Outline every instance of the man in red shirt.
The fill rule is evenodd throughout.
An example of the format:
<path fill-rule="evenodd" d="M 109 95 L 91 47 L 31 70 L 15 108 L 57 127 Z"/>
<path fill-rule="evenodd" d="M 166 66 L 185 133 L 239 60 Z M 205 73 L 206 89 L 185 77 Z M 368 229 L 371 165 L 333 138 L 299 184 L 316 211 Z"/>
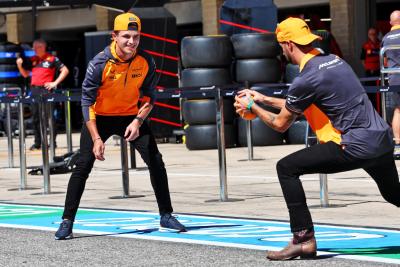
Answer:
<path fill-rule="evenodd" d="M 379 67 L 380 69 L 379 61 L 380 41 L 377 36 L 377 32 L 375 28 L 370 28 L 368 31 L 368 40 L 364 43 L 362 47 L 361 57 L 365 71 L 367 77 L 375 76 L 379 76 Z"/>
<path fill-rule="evenodd" d="M 374 28 L 370 28 L 368 31 L 368 40 L 363 44 L 360 58 L 362 61 L 365 72 L 365 77 L 370 77 L 379 76 L 380 74 L 379 51 L 380 53 L 380 41 L 377 35 L 377 30 Z M 368 93 L 368 96 L 374 107 L 378 110 L 378 100 L 379 94 L 375 93 Z M 376 85 L 376 81 L 366 83 L 366 85 Z"/>
<path fill-rule="evenodd" d="M 47 44 L 43 39 L 38 39 L 33 42 L 33 48 L 35 55 L 26 63 L 22 58 L 18 58 L 16 62 L 18 68 L 22 76 L 26 78 L 29 77 L 30 71 L 32 72 L 31 83 L 31 92 L 33 97 L 36 97 L 45 94 L 54 89 L 65 79 L 69 72 L 68 68 L 56 57 L 46 52 Z M 31 147 L 30 150 L 40 149 L 41 145 L 40 130 L 40 124 L 39 120 L 40 116 L 39 111 L 38 104 L 33 104 L 32 109 L 34 133 L 35 136 L 34 143 Z M 56 72 L 59 73 L 58 77 L 55 79 Z M 55 126 L 54 128 L 54 138 L 56 135 Z M 51 145 L 55 147 L 55 143 Z"/>

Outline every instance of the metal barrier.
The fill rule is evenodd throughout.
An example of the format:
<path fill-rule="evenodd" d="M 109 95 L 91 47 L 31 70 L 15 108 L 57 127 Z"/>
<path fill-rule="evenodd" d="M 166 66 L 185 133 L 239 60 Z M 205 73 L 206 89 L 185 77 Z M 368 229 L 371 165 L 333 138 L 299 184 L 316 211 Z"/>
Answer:
<path fill-rule="evenodd" d="M 65 95 L 67 99 L 64 103 L 65 122 L 66 135 L 67 139 L 67 146 L 68 152 L 72 152 L 72 139 L 71 120 L 71 107 L 69 98 L 70 96 L 70 91 L 68 90 L 64 90 L 64 95 Z"/>
<path fill-rule="evenodd" d="M 6 103 L 6 119 L 7 129 L 6 129 L 8 141 L 8 165 L 10 168 L 14 168 L 14 158 L 13 141 L 12 137 L 13 133 L 12 132 L 11 113 L 11 103 Z"/>
<path fill-rule="evenodd" d="M 227 182 L 226 161 L 224 128 L 223 107 L 223 97 L 233 97 L 239 86 L 213 87 L 203 88 L 170 88 L 156 94 L 159 99 L 174 98 L 191 98 L 214 97 L 216 102 L 217 140 L 218 147 L 220 188 L 220 197 L 219 201 L 236 201 L 239 199 L 229 199 L 228 196 Z M 128 150 L 121 140 L 121 159 L 123 171 L 123 182 L 124 192 L 122 197 L 120 196 L 117 198 L 138 197 L 129 195 L 129 175 L 126 169 L 128 160 L 126 150 Z M 265 88 L 259 91 L 264 94 L 270 96 L 284 96 L 287 91 L 288 84 L 264 84 Z M 68 94 L 62 95 L 58 94 L 42 97 L 40 101 L 44 103 L 53 102 L 80 101 L 80 96 L 71 96 Z M 44 172 L 44 190 L 45 194 L 50 193 L 50 181 L 48 173 L 48 154 L 42 148 Z M 378 92 L 382 93 L 389 92 L 400 92 L 400 86 L 365 86 L 366 92 Z M 320 177 L 321 183 L 320 189 L 321 195 L 321 205 L 328 205 L 328 189 L 325 177 Z M 32 103 L 32 99 L 21 97 L 22 99 L 2 101 L 5 99 L 0 97 L 0 103 Z M 47 138 L 45 138 L 45 129 L 42 122 L 41 130 L 45 143 L 47 148 Z M 42 121 L 47 121 L 46 114 L 42 113 Z M 66 123 L 71 123 L 69 118 Z M 252 136 L 250 130 L 248 135 Z M 400 73 L 400 69 L 395 71 Z M 41 111 L 45 110 L 42 106 Z M 250 148 L 249 157 L 251 152 Z"/>
<path fill-rule="evenodd" d="M 108 198 L 112 199 L 116 199 L 135 198 L 144 197 L 144 195 L 130 195 L 129 182 L 129 173 L 128 160 L 127 141 L 122 137 L 120 137 L 121 158 L 122 178 L 123 195 L 121 196 L 113 196 Z"/>

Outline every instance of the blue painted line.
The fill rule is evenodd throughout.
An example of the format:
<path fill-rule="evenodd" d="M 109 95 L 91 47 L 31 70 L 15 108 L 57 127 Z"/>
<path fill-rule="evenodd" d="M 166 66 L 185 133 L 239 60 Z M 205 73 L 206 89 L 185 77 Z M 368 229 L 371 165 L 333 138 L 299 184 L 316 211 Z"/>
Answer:
<path fill-rule="evenodd" d="M 143 212 L 88 209 L 79 209 L 74 226 L 74 232 L 96 234 L 111 234 L 121 237 L 162 240 L 223 246 L 270 250 L 277 250 L 285 246 L 290 239 L 291 235 L 288 223 L 275 221 L 232 218 L 225 218 L 208 216 L 186 215 L 179 215 L 178 219 L 189 229 L 188 233 L 171 233 L 159 231 L 159 214 Z M 319 254 L 334 254 L 344 258 L 359 259 L 363 260 L 396 263 L 400 264 L 400 231 L 393 230 L 325 225 L 315 225 Z M 8 227 L 49 230 L 55 232 L 61 220 L 62 208 L 56 207 L 2 204 L 0 204 L 0 226 Z M 379 251 L 373 255 L 369 252 L 364 254 L 360 253 L 353 255 L 342 251 L 369 250 L 375 250 L 381 248 L 393 248 L 392 252 L 398 250 L 399 255 L 380 255 Z"/>

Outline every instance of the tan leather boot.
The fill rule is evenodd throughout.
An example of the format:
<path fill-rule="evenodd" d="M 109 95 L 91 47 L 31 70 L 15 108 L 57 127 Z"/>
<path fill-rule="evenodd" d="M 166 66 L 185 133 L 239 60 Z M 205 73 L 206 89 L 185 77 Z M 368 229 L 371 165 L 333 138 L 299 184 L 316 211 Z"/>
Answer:
<path fill-rule="evenodd" d="M 312 237 L 312 238 L 306 241 L 297 244 L 293 242 L 293 240 L 289 243 L 287 247 L 286 247 L 280 251 L 268 251 L 267 254 L 267 258 L 270 260 L 290 260 L 299 257 L 302 259 L 306 259 L 315 258 L 316 256 L 317 247 L 315 237 Z"/>

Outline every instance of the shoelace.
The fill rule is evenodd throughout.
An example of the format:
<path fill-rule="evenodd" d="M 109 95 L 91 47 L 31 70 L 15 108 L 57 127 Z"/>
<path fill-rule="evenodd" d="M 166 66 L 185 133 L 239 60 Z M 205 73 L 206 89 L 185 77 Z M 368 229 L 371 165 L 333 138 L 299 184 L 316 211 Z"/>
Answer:
<path fill-rule="evenodd" d="M 63 221 L 61 224 L 61 227 L 65 229 L 66 227 L 67 229 L 69 225 L 67 221 Z"/>

